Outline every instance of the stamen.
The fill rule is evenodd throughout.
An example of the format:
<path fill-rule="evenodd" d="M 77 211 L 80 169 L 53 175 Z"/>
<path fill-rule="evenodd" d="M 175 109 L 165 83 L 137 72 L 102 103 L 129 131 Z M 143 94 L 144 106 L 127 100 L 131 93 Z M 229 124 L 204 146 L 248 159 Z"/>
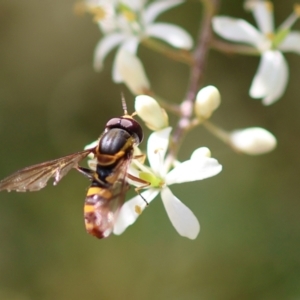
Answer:
<path fill-rule="evenodd" d="M 129 10 L 124 10 L 122 13 L 125 19 L 129 22 L 135 22 L 137 18 L 136 19 L 136 15 L 133 11 Z"/>
<path fill-rule="evenodd" d="M 265 1 L 265 3 L 266 7 L 269 12 L 273 12 L 274 9 L 273 4 L 271 1 Z"/>
<path fill-rule="evenodd" d="M 300 14 L 300 9 L 298 6 L 298 11 L 293 10 L 295 11 L 280 25 L 279 29 L 282 30 L 286 30 L 291 28 L 297 20 L 299 18 Z"/>
<path fill-rule="evenodd" d="M 158 151 L 163 151 L 163 149 L 162 148 L 158 148 L 156 149 L 155 149 L 154 153 L 157 154 L 160 152 Z"/>
<path fill-rule="evenodd" d="M 267 39 L 272 41 L 273 40 L 275 35 L 273 35 L 275 34 L 271 32 L 266 34 Z"/>
<path fill-rule="evenodd" d="M 103 7 L 99 7 L 100 6 L 96 7 L 89 7 L 87 10 L 89 13 L 93 15 L 93 21 L 96 22 L 100 21 L 105 19 L 107 14 L 106 13 L 105 9 Z"/>
<path fill-rule="evenodd" d="M 294 12 L 299 18 L 300 14 L 300 4 L 294 4 L 294 9 L 293 7 L 294 10 Z"/>

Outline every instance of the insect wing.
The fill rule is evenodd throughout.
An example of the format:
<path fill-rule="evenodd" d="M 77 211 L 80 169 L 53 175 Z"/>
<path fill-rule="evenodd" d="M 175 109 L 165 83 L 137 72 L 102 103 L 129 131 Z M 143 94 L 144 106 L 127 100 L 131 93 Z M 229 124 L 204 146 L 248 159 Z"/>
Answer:
<path fill-rule="evenodd" d="M 11 191 L 14 190 L 19 192 L 32 191 L 37 191 L 45 187 L 50 178 L 53 177 L 55 185 L 60 181 L 62 177 L 66 175 L 72 168 L 77 166 L 79 162 L 92 152 L 94 152 L 94 149 L 90 149 L 79 152 L 53 160 L 31 166 L 27 167 L 16 172 L 1 181 L 0 182 L 0 191 L 3 190 Z"/>
<path fill-rule="evenodd" d="M 123 159 L 110 175 L 106 177 L 109 187 L 91 187 L 88 192 L 85 202 L 84 212 L 85 214 L 85 223 L 86 229 L 90 234 L 99 238 L 103 238 L 109 236 L 113 229 L 114 224 L 120 209 L 124 202 L 126 193 L 129 188 L 129 186 L 126 180 L 127 172 L 131 159 Z"/>

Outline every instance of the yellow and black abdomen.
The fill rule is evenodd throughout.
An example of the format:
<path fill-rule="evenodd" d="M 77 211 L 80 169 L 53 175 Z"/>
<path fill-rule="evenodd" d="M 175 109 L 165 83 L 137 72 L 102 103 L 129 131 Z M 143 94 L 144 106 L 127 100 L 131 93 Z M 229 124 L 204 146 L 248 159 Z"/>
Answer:
<path fill-rule="evenodd" d="M 110 234 L 113 229 L 114 221 L 114 213 L 111 211 L 109 202 L 111 201 L 112 195 L 109 189 L 100 186 L 100 183 L 98 186 L 94 183 L 88 190 L 87 195 L 85 201 L 84 210 L 84 214 L 85 226 L 88 233 L 98 238 L 102 238 L 106 237 Z"/>
<path fill-rule="evenodd" d="M 96 149 L 97 167 L 92 179 L 92 183 L 87 193 L 85 201 L 84 210 L 85 225 L 88 233 L 99 238 L 107 237 L 113 230 L 113 228 L 117 214 L 124 201 L 125 193 L 128 189 L 128 185 L 126 181 L 126 175 L 129 164 L 133 154 L 133 146 L 136 138 L 132 132 L 119 128 L 111 128 L 103 134 Z"/>

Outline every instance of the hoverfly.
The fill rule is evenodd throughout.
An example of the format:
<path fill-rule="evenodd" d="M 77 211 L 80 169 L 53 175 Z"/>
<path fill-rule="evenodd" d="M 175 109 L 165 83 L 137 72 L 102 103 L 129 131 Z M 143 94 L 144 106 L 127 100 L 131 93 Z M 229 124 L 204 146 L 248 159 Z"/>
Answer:
<path fill-rule="evenodd" d="M 91 183 L 86 195 L 84 207 L 84 212 L 85 226 L 88 233 L 98 238 L 103 238 L 109 236 L 113 229 L 114 223 L 120 208 L 124 202 L 125 194 L 129 187 L 126 178 L 129 165 L 133 157 L 134 145 L 138 145 L 143 139 L 143 132 L 139 123 L 133 119 L 133 115 L 128 115 L 125 102 L 122 98 L 124 115 L 120 117 L 110 119 L 106 124 L 104 132 L 100 137 L 96 147 L 82 151 L 60 158 L 42 163 L 27 167 L 16 172 L 1 181 L 0 182 L 0 190 L 23 192 L 28 191 L 37 191 L 45 187 L 50 178 L 54 178 L 54 186 L 73 168 L 75 169 L 90 179 Z M 96 171 L 78 166 L 79 162 L 86 158 L 89 154 L 93 154 L 97 161 Z M 130 179 L 134 179 L 132 175 Z"/>

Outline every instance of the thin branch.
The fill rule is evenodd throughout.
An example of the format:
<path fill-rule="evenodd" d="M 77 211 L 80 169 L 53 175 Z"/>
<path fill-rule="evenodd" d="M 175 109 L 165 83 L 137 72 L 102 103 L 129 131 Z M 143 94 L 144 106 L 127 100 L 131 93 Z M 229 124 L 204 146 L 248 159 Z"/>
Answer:
<path fill-rule="evenodd" d="M 146 38 L 148 39 L 143 39 L 141 43 L 149 48 L 158 52 L 166 56 L 167 57 L 180 62 L 187 64 L 191 67 L 194 63 L 193 58 L 190 52 L 186 50 L 174 50 L 174 48 L 172 48 L 161 42 L 151 38 Z"/>
<path fill-rule="evenodd" d="M 218 9 L 220 0 L 203 0 L 204 8 L 204 14 L 199 34 L 196 48 L 193 55 L 194 59 L 194 63 L 191 68 L 190 81 L 188 90 L 185 99 L 181 105 L 181 113 L 182 115 L 172 136 L 170 149 L 169 156 L 175 158 L 178 151 L 181 143 L 186 132 L 190 126 L 192 116 L 193 112 L 193 107 L 196 95 L 203 80 L 205 67 L 212 37 L 211 21 L 213 16 L 215 15 Z"/>
<path fill-rule="evenodd" d="M 228 43 L 217 39 L 213 39 L 211 42 L 211 47 L 222 52 L 229 54 L 240 54 L 257 56 L 260 55 L 260 54 L 258 50 L 250 46 L 233 44 Z"/>

